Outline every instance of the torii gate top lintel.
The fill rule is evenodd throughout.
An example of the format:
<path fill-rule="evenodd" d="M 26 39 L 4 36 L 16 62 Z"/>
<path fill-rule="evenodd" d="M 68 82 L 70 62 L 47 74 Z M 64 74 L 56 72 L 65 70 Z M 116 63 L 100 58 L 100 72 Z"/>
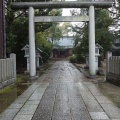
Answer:
<path fill-rule="evenodd" d="M 87 0 L 85 1 L 71 1 L 67 2 L 69 1 L 65 2 L 12 2 L 11 4 L 11 8 L 14 9 L 29 9 L 27 8 L 32 7 L 36 9 L 43 8 L 88 8 L 92 5 L 97 8 L 108 8 L 112 6 L 113 2 L 113 0 Z"/>

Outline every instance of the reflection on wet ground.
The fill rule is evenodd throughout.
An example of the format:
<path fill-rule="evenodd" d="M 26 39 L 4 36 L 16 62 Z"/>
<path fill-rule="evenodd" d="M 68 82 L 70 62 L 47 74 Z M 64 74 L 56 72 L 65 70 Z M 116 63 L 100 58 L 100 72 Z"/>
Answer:
<path fill-rule="evenodd" d="M 120 86 L 117 86 L 107 82 L 106 83 L 102 83 L 98 84 L 98 87 L 102 93 L 110 98 L 112 102 L 113 101 L 120 109 Z"/>
<path fill-rule="evenodd" d="M 110 100 L 120 108 L 120 86 L 117 86 L 111 83 L 106 82 L 106 80 L 104 79 L 106 79 L 105 75 L 99 75 L 98 78 L 94 79 L 90 79 L 86 78 L 88 81 L 92 81 L 95 85 L 102 93 L 104 95 L 108 97 L 109 97 Z M 98 69 L 100 69 L 106 73 L 106 66 L 105 61 L 102 61 L 102 65 L 104 65 Z M 80 67 L 84 68 L 85 64 L 75 64 L 79 67 Z M 85 72 L 85 69 L 84 70 Z"/>
<path fill-rule="evenodd" d="M 12 85 L 2 90 L 0 90 L 0 113 L 2 113 L 10 104 L 14 102 L 17 97 L 19 96 L 31 85 L 32 81 L 29 80 L 29 75 L 27 74 L 18 74 L 17 77 L 17 81 L 16 85 Z M 44 73 L 46 70 L 47 69 L 52 65 L 52 62 L 48 62 L 50 63 L 47 63 L 42 66 L 41 66 L 40 70 L 37 71 L 37 75 L 40 76 L 43 74 L 44 74 Z"/>
<path fill-rule="evenodd" d="M 4 89 L 0 91 L 0 113 L 4 111 L 12 102 L 14 102 L 15 99 L 22 94 L 23 91 L 27 89 L 29 85 L 13 85 L 9 87 L 5 90 Z"/>

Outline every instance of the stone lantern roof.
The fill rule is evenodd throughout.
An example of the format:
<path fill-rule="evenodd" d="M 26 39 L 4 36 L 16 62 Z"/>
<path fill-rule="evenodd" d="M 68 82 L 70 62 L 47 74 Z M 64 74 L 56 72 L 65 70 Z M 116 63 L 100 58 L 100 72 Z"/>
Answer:
<path fill-rule="evenodd" d="M 23 57 L 29 57 L 29 45 L 27 44 L 20 50 L 24 50 L 25 52 L 25 56 Z M 42 58 L 40 54 L 42 51 L 40 48 L 36 48 L 36 57 L 38 57 Z"/>

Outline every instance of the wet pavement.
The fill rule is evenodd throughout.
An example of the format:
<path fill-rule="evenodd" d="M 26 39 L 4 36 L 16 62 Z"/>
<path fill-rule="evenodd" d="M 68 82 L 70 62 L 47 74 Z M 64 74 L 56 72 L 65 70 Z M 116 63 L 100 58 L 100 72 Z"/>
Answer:
<path fill-rule="evenodd" d="M 82 74 L 70 63 L 66 61 L 57 61 L 47 70 L 45 74 L 44 74 L 36 81 L 21 95 L 0 115 L 0 120 L 120 120 L 120 111 L 119 106 L 117 106 L 111 98 L 110 96 L 112 91 L 109 88 L 114 86 L 114 85 L 109 86 L 109 83 L 95 84 L 89 79 L 88 79 Z M 106 85 L 104 84 L 108 84 L 108 88 L 106 89 Z M 114 92 L 116 92 L 114 88 L 113 91 Z M 104 90 L 106 91 L 104 94 Z"/>
<path fill-rule="evenodd" d="M 2 113 L 9 105 L 10 107 L 10 104 L 14 102 L 14 100 L 24 92 L 29 86 L 29 85 L 24 84 L 26 85 L 20 84 L 22 85 L 12 85 L 7 88 L 0 91 L 0 113 Z"/>

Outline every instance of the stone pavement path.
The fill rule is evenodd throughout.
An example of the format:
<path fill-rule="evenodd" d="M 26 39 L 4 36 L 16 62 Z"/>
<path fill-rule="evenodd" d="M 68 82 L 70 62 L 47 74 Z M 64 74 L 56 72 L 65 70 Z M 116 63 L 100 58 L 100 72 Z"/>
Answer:
<path fill-rule="evenodd" d="M 15 101 L 7 110 L 0 115 L 0 120 L 120 120 L 120 109 L 113 104 L 106 96 L 104 96 L 96 86 L 96 85 L 92 83 L 87 79 L 70 63 L 66 61 L 58 61 L 54 63 L 52 67 L 48 69 L 44 75 L 43 75 L 35 82 L 17 99 Z"/>
<path fill-rule="evenodd" d="M 78 81 L 81 76 L 80 77 L 80 72 L 72 65 L 70 63 L 61 61 L 62 62 L 56 62 L 48 72 L 47 76 L 43 82 L 45 82 L 49 83 L 49 85 L 44 94 L 34 116 L 32 120 L 81 120 L 89 120 L 90 118 L 90 116 L 83 101 L 82 97 L 79 91 L 75 85 L 75 81 Z"/>

